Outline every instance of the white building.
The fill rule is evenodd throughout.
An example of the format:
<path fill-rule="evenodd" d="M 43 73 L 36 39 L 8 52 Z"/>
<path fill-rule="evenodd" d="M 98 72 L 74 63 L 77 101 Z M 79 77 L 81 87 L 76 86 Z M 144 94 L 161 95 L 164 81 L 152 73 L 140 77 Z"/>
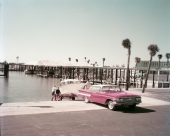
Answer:
<path fill-rule="evenodd" d="M 167 61 L 160 61 L 160 74 L 167 74 L 167 69 L 169 69 L 170 71 L 170 61 L 169 63 L 169 67 L 167 67 L 168 65 Z M 137 68 L 140 69 L 140 68 L 143 69 L 143 68 L 146 69 L 148 68 L 149 62 L 150 61 L 141 61 L 141 62 L 137 64 Z M 153 61 L 152 60 L 150 69 L 158 69 L 159 67 L 159 61 Z M 152 73 L 152 70 L 149 72 Z M 156 72 L 157 74 L 157 71 Z"/>

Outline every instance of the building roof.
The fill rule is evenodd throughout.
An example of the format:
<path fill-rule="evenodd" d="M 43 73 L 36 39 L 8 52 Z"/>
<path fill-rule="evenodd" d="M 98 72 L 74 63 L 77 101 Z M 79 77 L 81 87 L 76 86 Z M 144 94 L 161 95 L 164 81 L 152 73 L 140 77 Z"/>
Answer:
<path fill-rule="evenodd" d="M 66 62 L 58 61 L 44 60 L 40 60 L 36 61 L 32 61 L 25 63 L 25 65 L 40 66 L 49 66 L 53 67 L 62 66 L 74 66 L 83 67 L 86 66 L 91 67 L 93 66 L 89 64 L 84 62 L 85 63 L 79 62 L 72 62 L 70 61 Z"/>

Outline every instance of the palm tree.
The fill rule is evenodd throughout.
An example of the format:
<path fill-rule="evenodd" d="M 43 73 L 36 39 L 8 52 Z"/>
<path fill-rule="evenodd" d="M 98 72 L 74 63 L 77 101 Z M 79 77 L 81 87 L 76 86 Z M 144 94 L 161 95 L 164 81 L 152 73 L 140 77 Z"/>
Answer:
<path fill-rule="evenodd" d="M 156 44 L 152 44 L 148 46 L 148 50 L 150 54 L 150 57 L 149 64 L 146 76 L 144 85 L 143 86 L 142 94 L 143 93 L 145 92 L 145 89 L 147 85 L 148 76 L 150 71 L 151 61 L 152 63 L 152 57 L 156 55 L 157 52 L 159 52 L 159 49 L 157 45 Z"/>
<path fill-rule="evenodd" d="M 162 54 L 158 54 L 159 64 L 158 65 L 158 69 L 160 69 L 160 59 L 162 59 Z"/>
<path fill-rule="evenodd" d="M 103 58 L 103 66 L 104 68 L 104 64 L 105 58 Z"/>
<path fill-rule="evenodd" d="M 170 53 L 166 53 L 165 57 L 167 58 L 167 69 L 169 68 L 169 63 Z M 167 71 L 167 82 L 168 80 L 169 71 Z"/>
<path fill-rule="evenodd" d="M 84 57 L 85 61 L 86 63 L 86 57 Z"/>
<path fill-rule="evenodd" d="M 135 57 L 135 69 L 134 78 L 134 83 L 135 81 L 136 76 L 135 75 L 136 75 L 136 71 L 137 65 L 139 62 L 140 64 L 141 58 L 137 57 Z"/>
<path fill-rule="evenodd" d="M 129 82 L 129 65 L 130 61 L 131 49 L 131 43 L 129 39 L 126 39 L 122 41 L 122 44 L 124 48 L 128 49 L 128 59 L 127 66 L 126 79 L 126 90 L 128 90 Z"/>
<path fill-rule="evenodd" d="M 76 62 L 78 62 L 78 59 L 76 59 Z"/>
<path fill-rule="evenodd" d="M 69 58 L 68 58 L 70 62 L 71 60 L 70 56 Z"/>
<path fill-rule="evenodd" d="M 16 58 L 17 60 L 17 64 L 18 62 L 19 56 L 17 56 Z"/>
<path fill-rule="evenodd" d="M 7 64 L 7 61 L 6 60 L 2 63 Z"/>
<path fill-rule="evenodd" d="M 90 60 L 88 60 L 87 62 L 89 65 Z"/>
<path fill-rule="evenodd" d="M 95 66 L 97 66 L 97 62 L 95 62 Z"/>
<path fill-rule="evenodd" d="M 123 64 L 120 66 L 124 68 L 126 66 Z"/>

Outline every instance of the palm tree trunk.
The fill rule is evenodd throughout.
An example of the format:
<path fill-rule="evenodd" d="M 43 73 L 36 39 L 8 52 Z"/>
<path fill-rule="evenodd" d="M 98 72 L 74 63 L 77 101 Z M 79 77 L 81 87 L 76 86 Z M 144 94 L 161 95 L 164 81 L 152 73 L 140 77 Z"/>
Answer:
<path fill-rule="evenodd" d="M 104 66 L 104 60 L 103 62 L 103 68 Z"/>
<path fill-rule="evenodd" d="M 167 59 L 167 70 L 168 70 L 169 67 L 169 59 Z M 169 72 L 170 71 L 168 71 L 167 72 L 167 80 L 168 82 Z"/>
<path fill-rule="evenodd" d="M 142 93 L 146 92 L 145 91 L 145 87 L 147 86 L 148 75 L 149 75 L 151 63 L 152 59 L 152 55 L 150 55 L 150 59 L 148 68 L 147 73 L 145 80 L 145 84 L 144 82 Z"/>
<path fill-rule="evenodd" d="M 157 73 L 158 77 L 157 75 L 158 79 L 157 78 L 158 81 L 158 85 L 159 83 L 159 78 L 160 74 L 159 76 L 160 66 L 160 60 L 159 58 L 158 70 L 158 75 Z"/>
<path fill-rule="evenodd" d="M 135 66 L 134 78 L 134 82 L 135 84 L 136 75 L 135 77 L 136 73 L 137 62 Z"/>
<path fill-rule="evenodd" d="M 130 57 L 130 49 L 128 49 L 128 60 L 127 67 L 126 80 L 126 90 L 128 90 L 129 84 L 129 69 Z"/>

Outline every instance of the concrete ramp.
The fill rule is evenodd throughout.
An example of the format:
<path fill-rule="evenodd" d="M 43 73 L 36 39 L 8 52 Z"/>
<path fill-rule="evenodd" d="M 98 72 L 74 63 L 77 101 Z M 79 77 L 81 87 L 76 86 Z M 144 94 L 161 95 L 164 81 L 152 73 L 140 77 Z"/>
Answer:
<path fill-rule="evenodd" d="M 0 106 L 0 116 L 19 115 L 32 114 L 49 113 L 62 112 L 77 111 L 96 110 L 101 110 L 103 109 L 110 110 L 106 108 L 108 107 L 101 106 L 93 103 L 89 103 L 87 104 L 83 101 L 72 101 L 67 100 L 63 101 L 49 101 L 31 102 L 13 103 L 5 103 Z M 142 97 L 142 103 L 137 106 L 140 107 L 157 106 L 170 105 L 170 102 L 168 102 L 151 98 L 147 97 Z"/>
<path fill-rule="evenodd" d="M 71 101 L 67 100 L 69 101 L 49 101 L 33 102 L 15 103 L 5 103 L 1 105 L 0 110 L 0 116 L 16 115 L 31 114 L 49 113 L 60 112 L 78 111 L 89 110 L 93 110 L 106 109 L 105 107 L 99 106 L 95 104 L 91 103 L 86 104 L 84 101 Z"/>

